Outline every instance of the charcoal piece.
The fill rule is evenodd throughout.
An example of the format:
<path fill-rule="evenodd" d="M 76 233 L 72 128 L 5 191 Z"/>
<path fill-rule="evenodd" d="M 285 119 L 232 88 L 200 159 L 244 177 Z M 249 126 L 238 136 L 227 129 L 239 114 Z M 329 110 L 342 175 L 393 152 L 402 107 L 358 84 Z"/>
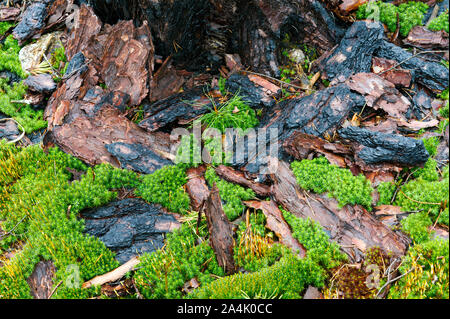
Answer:
<path fill-rule="evenodd" d="M 212 104 L 210 100 L 206 95 L 207 91 L 207 87 L 199 87 L 174 95 L 153 104 L 144 106 L 144 119 L 138 125 L 151 133 L 162 128 L 170 124 L 176 124 L 180 122 L 187 122 L 207 112 L 212 108 Z"/>
<path fill-rule="evenodd" d="M 361 144 L 356 147 L 357 157 L 369 164 L 386 163 L 391 163 L 409 166 L 415 166 L 422 165 L 428 160 L 429 155 L 424 146 L 423 141 L 399 135 L 370 131 L 366 129 L 353 126 L 349 126 L 338 131 L 339 135 L 343 138 Z"/>
<path fill-rule="evenodd" d="M 71 58 L 67 65 L 67 67 L 64 75 L 63 78 L 64 79 L 68 78 L 76 73 L 81 74 L 82 74 L 87 71 L 87 67 L 85 63 L 85 58 L 82 52 L 78 52 Z"/>
<path fill-rule="evenodd" d="M 171 231 L 179 225 L 175 218 L 171 215 L 163 211 L 157 206 L 145 203 L 142 199 L 130 198 L 112 202 L 105 206 L 86 210 L 81 212 L 81 216 L 85 221 L 85 233 L 99 238 L 108 248 L 117 253 L 116 258 L 121 264 L 133 257 L 146 252 L 152 252 L 160 248 L 164 245 L 164 240 L 165 234 Z"/>
<path fill-rule="evenodd" d="M 22 18 L 18 25 L 14 28 L 13 33 L 14 38 L 18 40 L 20 44 L 30 38 L 44 27 L 45 23 L 44 23 L 47 13 L 47 4 L 42 2 L 33 2 L 28 6 L 23 14 Z"/>
<path fill-rule="evenodd" d="M 402 69 L 410 70 L 413 80 L 422 84 L 432 90 L 443 90 L 449 86 L 449 71 L 442 63 L 425 61 L 419 57 L 415 57 L 410 53 L 403 49 L 387 41 L 382 41 L 381 43 L 374 53 L 378 57 L 394 60 L 401 64 Z"/>
<path fill-rule="evenodd" d="M 343 82 L 354 73 L 370 72 L 372 61 L 372 57 L 375 50 L 381 43 L 384 38 L 384 27 L 378 22 L 365 21 L 356 21 L 347 31 L 344 37 L 336 49 L 332 52 L 333 53 L 320 64 L 327 78 L 335 82 Z"/>
<path fill-rule="evenodd" d="M 153 151 L 140 144 L 130 144 L 121 142 L 117 142 L 106 145 L 106 149 L 118 160 L 120 164 L 122 169 L 131 169 L 138 172 L 146 174 L 150 174 L 166 165 L 170 165 L 173 163 L 168 160 L 163 158 L 157 154 Z"/>
<path fill-rule="evenodd" d="M 286 102 L 285 107 L 291 110 L 285 121 L 286 128 L 290 134 L 293 130 L 299 129 L 301 132 L 321 137 L 327 132 L 331 133 L 335 129 L 347 118 L 353 108 L 364 105 L 365 101 L 361 95 L 352 92 L 347 85 L 342 84 L 337 86 L 328 88 L 305 97 L 298 99 L 291 99 Z"/>
<path fill-rule="evenodd" d="M 21 81 L 22 80 L 21 77 L 14 73 L 7 70 L 4 70 L 0 71 L 0 78 L 7 79 L 8 83 L 8 85 L 13 85 L 13 83 L 16 83 Z"/>
<path fill-rule="evenodd" d="M 44 93 L 50 93 L 56 89 L 56 84 L 50 74 L 40 74 L 36 75 L 32 75 L 28 76 L 24 83 L 28 88 L 30 90 L 35 92 Z"/>
<path fill-rule="evenodd" d="M 422 90 L 420 90 L 414 95 L 413 100 L 413 112 L 417 119 L 421 120 L 430 113 L 432 107 L 431 105 L 432 101 L 429 95 L 424 92 L 426 91 Z"/>
<path fill-rule="evenodd" d="M 257 85 L 250 80 L 249 76 L 242 75 L 237 73 L 231 75 L 226 82 L 226 89 L 230 92 L 234 94 L 239 94 L 248 104 L 251 108 L 271 107 L 276 103 L 271 93 L 280 93 L 278 92 L 268 92 L 264 88 Z"/>
<path fill-rule="evenodd" d="M 2 120 L 2 116 L 0 112 L 0 140 L 4 139 L 9 140 L 14 140 L 18 138 L 21 134 L 21 133 L 18 128 L 16 123 L 12 120 Z"/>

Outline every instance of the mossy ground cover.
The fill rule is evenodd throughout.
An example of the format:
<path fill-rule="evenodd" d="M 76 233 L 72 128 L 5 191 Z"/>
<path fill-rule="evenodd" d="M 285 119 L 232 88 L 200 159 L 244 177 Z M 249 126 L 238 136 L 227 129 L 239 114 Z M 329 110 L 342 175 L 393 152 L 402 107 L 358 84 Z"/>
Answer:
<path fill-rule="evenodd" d="M 386 25 L 390 32 L 395 32 L 397 28 L 397 15 L 399 22 L 399 32 L 401 36 L 406 37 L 411 29 L 415 26 L 422 25 L 423 18 L 429 7 L 427 4 L 419 1 L 410 1 L 402 3 L 397 6 L 388 2 L 378 1 L 374 3 L 365 3 L 359 7 L 356 13 L 356 19 L 377 19 Z M 440 28 L 440 23 L 438 23 Z"/>
<path fill-rule="evenodd" d="M 47 127 L 47 122 L 43 120 L 43 111 L 33 109 L 30 105 L 14 102 L 15 101 L 23 100 L 26 93 L 26 88 L 21 81 L 17 83 L 10 83 L 11 79 L 5 78 L 0 78 L 0 112 L 13 118 L 22 125 L 26 133 L 30 133 L 37 130 Z M 0 71 L 8 71 L 13 73 L 22 79 L 23 79 L 27 76 L 22 69 L 18 56 L 19 52 L 21 48 L 18 44 L 17 40 L 14 39 L 12 35 L 8 35 L 2 44 L 0 42 Z M 14 24 L 3 22 L 0 26 L 0 36 Z"/>

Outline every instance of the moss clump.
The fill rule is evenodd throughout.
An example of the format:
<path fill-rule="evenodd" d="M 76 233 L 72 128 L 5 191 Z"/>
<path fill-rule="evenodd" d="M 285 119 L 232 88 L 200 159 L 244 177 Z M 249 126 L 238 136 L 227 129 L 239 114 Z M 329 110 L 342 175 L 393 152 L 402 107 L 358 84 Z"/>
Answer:
<path fill-rule="evenodd" d="M 326 277 L 323 269 L 309 258 L 300 259 L 289 253 L 272 266 L 260 270 L 249 274 L 244 274 L 240 273 L 222 278 L 212 282 L 195 290 L 188 296 L 189 298 L 212 299 L 236 299 L 262 297 L 263 298 L 273 297 L 284 298 L 301 298 L 301 294 L 308 285 L 312 285 L 316 287 L 323 287 Z"/>
<path fill-rule="evenodd" d="M 405 275 L 391 288 L 388 297 L 394 299 L 423 299 L 428 298 L 449 299 L 449 240 L 435 239 L 421 244 L 416 245 L 411 248 L 403 259 L 400 269 L 400 273 Z"/>
<path fill-rule="evenodd" d="M 234 220 L 243 213 L 245 207 L 242 203 L 242 201 L 249 200 L 255 197 L 255 195 L 253 191 L 249 189 L 246 189 L 240 186 L 226 181 L 218 177 L 215 172 L 213 167 L 208 167 L 205 174 L 205 177 L 210 187 L 212 187 L 215 183 L 219 190 L 221 199 L 226 203 L 223 206 L 224 211 L 229 220 Z"/>
<path fill-rule="evenodd" d="M 396 189 L 396 184 L 392 182 L 381 182 L 377 188 L 377 190 L 379 194 L 379 200 L 377 204 L 378 205 L 390 205 Z"/>
<path fill-rule="evenodd" d="M 373 189 L 369 181 L 363 175 L 353 176 L 349 170 L 340 168 L 335 165 L 331 165 L 324 156 L 311 160 L 295 161 L 290 165 L 299 185 L 305 189 L 314 191 L 316 193 L 321 193 L 328 192 L 329 195 L 337 199 L 341 208 L 347 204 L 353 205 L 358 204 L 365 206 L 369 210 L 371 210 L 372 195 Z"/>
<path fill-rule="evenodd" d="M 194 225 L 188 222 L 184 223 L 181 228 L 167 235 L 167 245 L 162 249 L 150 254 L 146 253 L 140 257 L 141 262 L 138 269 L 135 273 L 134 278 L 137 287 L 141 294 L 146 298 L 182 298 L 185 294 L 182 290 L 185 283 L 195 278 L 199 284 L 204 285 L 213 281 L 219 276 L 223 276 L 224 272 L 219 266 L 216 260 L 214 252 L 207 242 L 203 241 L 201 244 L 197 245 L 197 239 L 208 235 L 204 220 L 199 228 L 199 236 L 196 233 Z"/>
<path fill-rule="evenodd" d="M 359 7 L 356 13 L 357 20 L 358 19 L 377 18 L 377 13 L 379 13 L 379 21 L 387 25 L 390 32 L 395 32 L 397 27 L 397 14 L 398 16 L 400 28 L 399 31 L 402 36 L 406 37 L 411 29 L 415 26 L 422 25 L 423 18 L 428 9 L 428 5 L 422 2 L 409 1 L 409 2 L 400 4 L 399 6 L 396 6 L 391 3 L 387 3 L 380 1 L 372 4 L 364 4 Z"/>
<path fill-rule="evenodd" d="M 441 180 L 435 180 L 433 174 L 430 182 L 422 176 L 420 176 L 416 179 L 409 182 L 401 187 L 396 197 L 394 205 L 399 206 L 405 211 L 424 211 L 434 220 L 438 219 L 438 223 L 449 225 L 448 206 L 449 189 L 448 170 L 448 166 L 444 169 Z M 430 173 L 423 173 L 427 179 L 429 174 Z"/>
<path fill-rule="evenodd" d="M 135 191 L 136 195 L 140 196 L 148 202 L 160 204 L 172 212 L 181 213 L 186 213 L 189 208 L 190 200 L 188 195 L 184 190 L 183 186 L 187 183 L 187 177 L 185 171 L 185 166 L 181 164 L 173 166 L 166 166 L 158 170 L 151 174 L 147 175 L 141 177 L 141 183 Z"/>
<path fill-rule="evenodd" d="M 448 33 L 449 31 L 449 21 L 448 8 L 447 10 L 439 15 L 439 16 L 435 18 L 429 23 L 428 28 L 429 30 L 436 31 L 442 30 Z"/>
<path fill-rule="evenodd" d="M 34 110 L 31 106 L 21 103 L 13 103 L 14 100 L 22 100 L 26 93 L 26 88 L 22 82 L 10 84 L 8 79 L 0 78 L 0 111 L 8 116 L 12 117 L 23 126 L 26 133 L 30 133 L 37 130 L 47 127 L 47 122 L 43 120 L 43 110 Z M 5 40 L 3 44 L 0 44 L 0 71 L 6 70 L 15 74 L 24 79 L 26 76 L 22 69 L 18 56 L 20 49 L 17 41 L 10 34 Z"/>
<path fill-rule="evenodd" d="M 316 222 L 310 219 L 306 219 L 298 218 L 291 213 L 282 209 L 281 210 L 285 219 L 292 229 L 292 234 L 307 250 L 307 255 L 324 268 L 329 269 L 341 264 L 341 262 L 346 260 L 346 256 L 341 252 L 339 247 L 335 242 L 331 242 L 329 237 L 319 223 Z"/>
<path fill-rule="evenodd" d="M 96 238 L 83 234 L 84 222 L 76 217 L 82 209 L 103 205 L 113 199 L 117 194 L 108 190 L 108 186 L 101 183 L 106 179 L 101 176 L 105 171 L 105 167 L 95 174 L 92 168 L 87 169 L 83 163 L 56 149 L 50 149 L 47 155 L 38 145 L 20 149 L 0 143 L 0 151 L 0 186 L 0 219 L 5 221 L 0 225 L 6 233 L 14 227 L 14 232 L 0 241 L 1 253 L 11 250 L 18 246 L 22 248 L 0 268 L 0 298 L 31 298 L 26 280 L 40 259 L 53 261 L 57 269 L 55 280 L 55 284 L 61 281 L 65 283 L 56 291 L 55 298 L 78 297 L 88 297 L 96 290 L 84 290 L 68 285 L 74 273 L 69 269 L 74 269 L 78 280 L 75 285 L 111 270 L 118 266 L 118 262 L 114 260 L 114 253 L 107 249 L 103 243 Z M 71 174 L 66 168 L 86 171 L 80 180 L 70 182 Z"/>
<path fill-rule="evenodd" d="M 261 270 L 261 269 L 272 265 L 282 257 L 288 248 L 277 243 L 273 244 L 273 233 L 268 231 L 266 227 L 266 219 L 263 213 L 257 212 L 250 214 L 249 209 L 247 212 L 247 220 L 241 222 L 236 233 L 237 237 L 236 244 L 234 248 L 234 259 L 238 267 L 242 267 L 245 271 L 253 272 Z"/>

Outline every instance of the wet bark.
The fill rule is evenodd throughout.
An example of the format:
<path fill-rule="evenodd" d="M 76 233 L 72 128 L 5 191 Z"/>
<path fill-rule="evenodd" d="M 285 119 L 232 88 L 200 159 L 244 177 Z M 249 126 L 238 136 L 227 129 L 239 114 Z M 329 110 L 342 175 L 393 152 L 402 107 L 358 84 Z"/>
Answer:
<path fill-rule="evenodd" d="M 365 250 L 370 247 L 377 246 L 390 251 L 397 255 L 403 255 L 409 244 L 409 238 L 403 234 L 395 232 L 377 220 L 363 208 L 360 205 L 352 206 L 347 205 L 340 209 L 336 200 L 323 195 L 308 193 L 300 189 L 293 174 L 286 163 L 279 162 L 277 172 L 271 176 L 273 182 L 272 191 L 273 196 L 277 203 L 298 217 L 305 218 L 310 218 L 320 223 L 330 236 L 331 240 L 335 240 L 353 261 L 357 261 L 361 259 Z"/>
<path fill-rule="evenodd" d="M 226 274 L 231 274 L 235 272 L 236 268 L 233 255 L 233 251 L 234 243 L 232 226 L 225 214 L 223 210 L 218 188 L 214 185 L 208 197 L 204 203 L 202 211 L 206 216 L 210 237 L 211 245 L 215 252 L 219 266 L 223 268 Z"/>

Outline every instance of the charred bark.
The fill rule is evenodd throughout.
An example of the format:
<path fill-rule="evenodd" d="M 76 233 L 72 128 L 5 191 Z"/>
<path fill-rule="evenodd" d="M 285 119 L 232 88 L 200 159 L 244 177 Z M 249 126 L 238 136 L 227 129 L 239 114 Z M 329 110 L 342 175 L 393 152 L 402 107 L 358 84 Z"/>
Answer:
<path fill-rule="evenodd" d="M 91 2 L 97 14 L 106 22 L 111 24 L 121 20 L 132 19 L 137 22 L 149 21 L 157 52 L 166 57 L 172 55 L 177 65 L 190 71 L 211 69 L 216 70 L 220 65 L 225 53 L 239 53 L 244 63 L 254 71 L 271 75 L 278 75 L 278 57 L 281 41 L 287 33 L 293 40 L 300 41 L 313 45 L 322 52 L 334 45 L 340 35 L 339 28 L 333 19 L 317 0 L 252 0 L 248 1 L 240 0 L 160 0 L 156 1 L 140 0 L 125 1 L 121 0 L 93 0 Z"/>

